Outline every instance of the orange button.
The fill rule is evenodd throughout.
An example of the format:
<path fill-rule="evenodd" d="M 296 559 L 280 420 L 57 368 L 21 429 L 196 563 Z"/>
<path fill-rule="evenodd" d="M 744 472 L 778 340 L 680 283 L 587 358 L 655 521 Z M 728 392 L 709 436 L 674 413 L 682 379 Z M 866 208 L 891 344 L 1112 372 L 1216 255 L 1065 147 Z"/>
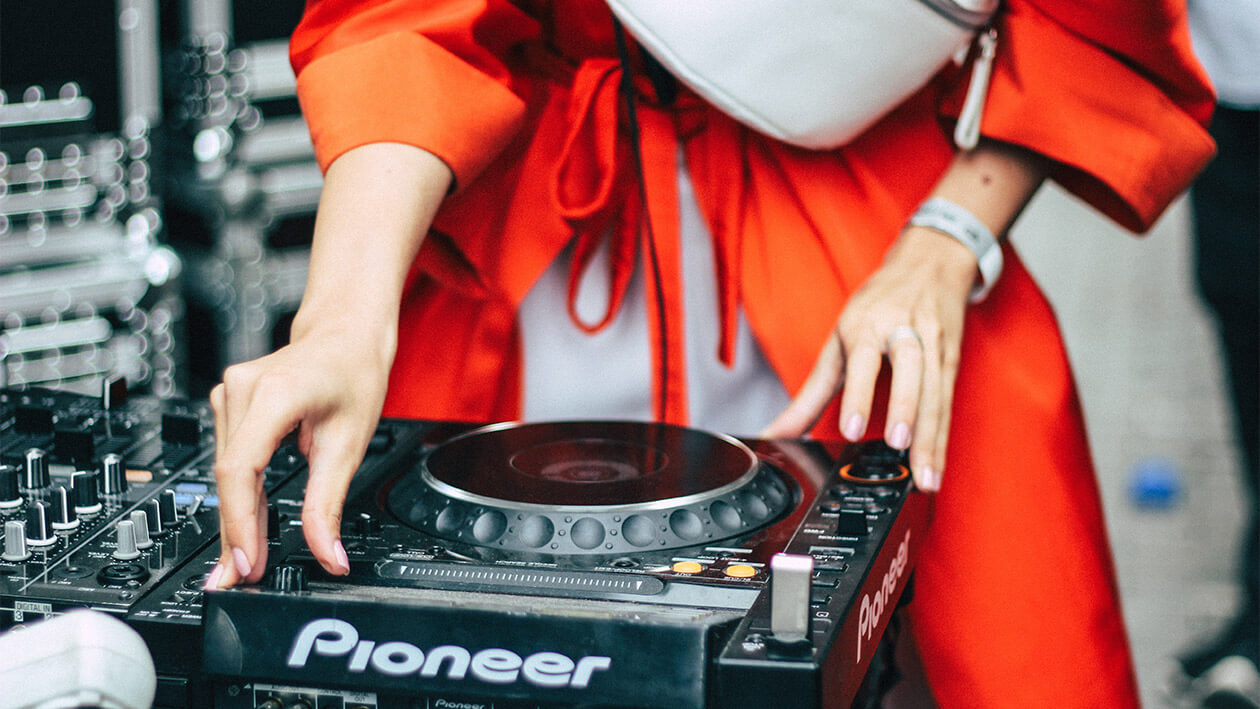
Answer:
<path fill-rule="evenodd" d="M 674 563 L 672 567 L 674 572 L 684 574 L 693 574 L 700 573 L 704 568 L 700 563 L 693 561 L 680 561 Z"/>
<path fill-rule="evenodd" d="M 735 564 L 725 567 L 724 572 L 728 577 L 743 578 L 749 578 L 755 576 L 757 571 L 754 567 L 742 564 Z"/>

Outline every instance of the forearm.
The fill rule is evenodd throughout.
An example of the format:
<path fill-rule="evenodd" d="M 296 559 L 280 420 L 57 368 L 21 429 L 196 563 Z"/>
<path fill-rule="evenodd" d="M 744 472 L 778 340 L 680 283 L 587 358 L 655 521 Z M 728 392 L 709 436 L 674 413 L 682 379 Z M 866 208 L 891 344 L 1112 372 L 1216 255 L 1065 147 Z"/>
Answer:
<path fill-rule="evenodd" d="M 292 329 L 294 340 L 326 325 L 381 337 L 382 354 L 391 359 L 400 299 L 405 278 L 452 180 L 448 166 L 429 152 L 404 144 L 383 143 L 366 145 L 347 152 L 331 164 L 327 172 L 316 221 L 306 290 Z"/>
<path fill-rule="evenodd" d="M 984 141 L 972 151 L 958 153 L 929 196 L 944 198 L 968 210 L 1000 240 L 1014 222 L 1045 179 L 1047 172 L 1046 159 L 1021 147 L 990 141 Z M 896 250 L 903 251 L 909 244 L 921 258 L 931 259 L 944 274 L 960 276 L 969 287 L 976 268 L 975 256 L 964 245 L 949 237 L 923 227 L 909 227 L 903 234 Z"/>

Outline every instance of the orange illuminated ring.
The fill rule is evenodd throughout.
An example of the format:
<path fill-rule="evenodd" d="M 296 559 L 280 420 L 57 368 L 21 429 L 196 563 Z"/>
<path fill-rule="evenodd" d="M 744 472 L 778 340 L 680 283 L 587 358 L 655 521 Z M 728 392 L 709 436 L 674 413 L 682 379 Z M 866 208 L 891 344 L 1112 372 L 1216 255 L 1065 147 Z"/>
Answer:
<path fill-rule="evenodd" d="M 899 465 L 900 472 L 896 477 L 875 480 L 867 478 L 857 477 L 850 474 L 851 464 L 847 464 L 839 469 L 839 477 L 847 481 L 868 484 L 884 484 L 898 482 L 905 480 L 910 476 L 910 471 L 908 467 L 904 465 Z"/>

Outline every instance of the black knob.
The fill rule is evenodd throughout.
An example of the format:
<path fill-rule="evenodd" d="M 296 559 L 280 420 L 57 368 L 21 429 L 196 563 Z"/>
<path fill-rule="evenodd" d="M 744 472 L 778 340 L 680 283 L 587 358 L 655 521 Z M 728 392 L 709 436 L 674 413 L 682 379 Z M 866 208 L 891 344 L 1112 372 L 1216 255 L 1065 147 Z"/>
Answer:
<path fill-rule="evenodd" d="M 159 518 L 163 527 L 172 527 L 178 525 L 180 521 L 174 490 L 164 490 L 159 497 Z"/>
<path fill-rule="evenodd" d="M 270 587 L 274 590 L 282 592 L 300 592 L 307 590 L 307 583 L 305 569 L 301 566 L 289 564 L 282 564 L 275 567 L 271 572 Z"/>
<path fill-rule="evenodd" d="M 28 507 L 25 533 L 27 543 L 33 546 L 46 546 L 56 543 L 56 538 L 52 524 L 51 510 L 48 504 L 42 501 L 35 501 Z"/>
<path fill-rule="evenodd" d="M 102 507 L 98 486 L 99 474 L 92 471 L 75 471 L 71 477 L 71 488 L 74 508 L 77 513 L 83 515 L 91 515 L 101 511 Z"/>
<path fill-rule="evenodd" d="M 10 509 L 20 506 L 22 501 L 19 478 L 21 470 L 15 466 L 1 465 L 0 470 L 0 509 Z"/>
<path fill-rule="evenodd" d="M 371 514 L 365 512 L 358 515 L 355 520 L 355 530 L 357 534 L 364 536 L 373 535 L 379 533 L 381 529 L 381 525 L 379 520 Z"/>
<path fill-rule="evenodd" d="M 151 537 L 158 537 L 166 534 L 168 530 L 164 527 L 161 516 L 161 505 L 158 499 L 151 499 L 144 505 L 144 511 L 146 515 L 149 533 Z"/>
<path fill-rule="evenodd" d="M 57 530 L 70 530 L 79 526 L 79 522 L 73 505 L 71 493 L 68 488 L 58 485 L 51 489 L 52 517 L 52 527 Z"/>
<path fill-rule="evenodd" d="M 119 495 L 127 492 L 127 481 L 121 456 L 117 454 L 106 454 L 102 460 L 102 474 L 101 491 L 106 495 Z"/>
<path fill-rule="evenodd" d="M 30 448 L 24 454 L 24 473 L 21 485 L 25 490 L 41 490 L 49 486 L 51 482 L 46 451 L 39 448 Z"/>

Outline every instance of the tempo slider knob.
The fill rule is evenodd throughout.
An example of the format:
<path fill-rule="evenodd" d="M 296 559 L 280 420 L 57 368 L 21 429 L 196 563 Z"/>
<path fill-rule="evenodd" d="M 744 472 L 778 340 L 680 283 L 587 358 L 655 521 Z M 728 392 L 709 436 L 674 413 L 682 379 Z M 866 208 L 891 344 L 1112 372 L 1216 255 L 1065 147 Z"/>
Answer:
<path fill-rule="evenodd" d="M 25 527 L 21 521 L 9 521 L 5 523 L 4 548 L 0 558 L 8 562 L 21 562 L 29 559 L 31 555 L 25 539 Z"/>
<path fill-rule="evenodd" d="M 771 608 L 770 621 L 771 633 L 775 639 L 784 642 L 793 642 L 806 640 L 810 629 L 810 598 L 814 561 L 812 556 L 798 554 L 778 553 L 773 556 L 770 563 L 771 573 Z"/>

